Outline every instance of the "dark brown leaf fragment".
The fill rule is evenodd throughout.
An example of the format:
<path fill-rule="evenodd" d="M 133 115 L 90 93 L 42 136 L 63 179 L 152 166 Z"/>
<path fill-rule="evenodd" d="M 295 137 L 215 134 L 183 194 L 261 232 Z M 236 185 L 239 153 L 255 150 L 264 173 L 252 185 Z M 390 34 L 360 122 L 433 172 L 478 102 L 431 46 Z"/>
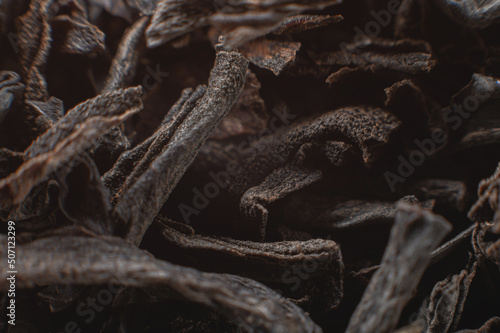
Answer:
<path fill-rule="evenodd" d="M 351 318 L 346 332 L 391 332 L 397 324 L 402 310 L 411 297 L 413 290 L 418 284 L 430 260 L 430 254 L 439 244 L 444 237 L 451 229 L 451 225 L 441 217 L 437 216 L 426 210 L 413 205 L 399 204 L 395 223 L 391 231 L 391 235 L 380 267 L 371 279 L 361 301 Z"/>
<path fill-rule="evenodd" d="M 275 75 L 279 75 L 287 65 L 294 62 L 296 54 L 299 49 L 301 44 L 297 42 L 285 42 L 273 41 L 262 38 L 257 40 L 251 41 L 243 45 L 240 50 L 245 57 L 251 62 L 259 67 L 271 70 Z"/>

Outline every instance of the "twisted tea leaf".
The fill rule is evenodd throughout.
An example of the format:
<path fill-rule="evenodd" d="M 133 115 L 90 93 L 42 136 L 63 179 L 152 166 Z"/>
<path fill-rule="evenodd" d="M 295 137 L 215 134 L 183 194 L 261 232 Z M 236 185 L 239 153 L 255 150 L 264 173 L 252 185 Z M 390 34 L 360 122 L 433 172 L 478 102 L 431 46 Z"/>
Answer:
<path fill-rule="evenodd" d="M 267 281 L 283 283 L 283 277 L 296 266 L 312 263 L 315 268 L 309 278 L 325 275 L 333 281 L 335 304 L 339 304 L 343 291 L 343 273 L 344 267 L 340 248 L 334 241 L 318 239 L 303 241 L 289 241 L 266 243 L 236 240 L 225 237 L 213 237 L 197 235 L 191 228 L 191 234 L 181 231 L 177 224 L 170 221 L 161 222 L 163 228 L 162 235 L 174 249 L 181 250 L 195 260 L 200 268 L 222 272 L 236 273 L 261 281 Z"/>
<path fill-rule="evenodd" d="M 77 0 L 58 0 L 61 7 L 66 7 L 63 14 L 55 16 L 51 21 L 53 28 L 53 33 L 54 45 L 59 51 L 70 54 L 93 54 L 105 50 L 104 39 L 104 33 L 98 28 L 87 20 L 86 12 L 81 3 Z"/>
<path fill-rule="evenodd" d="M 120 190 L 113 199 L 114 202 L 118 202 L 122 194 L 126 193 L 147 170 L 156 157 L 160 155 L 184 121 L 191 113 L 199 101 L 203 97 L 207 90 L 205 86 L 201 86 L 197 88 L 185 102 L 180 110 L 175 114 L 169 113 L 164 121 L 167 121 L 150 137 L 154 139 L 148 147 L 148 149 L 140 160 L 136 162 L 134 168 L 124 182 Z"/>
<path fill-rule="evenodd" d="M 21 80 L 20 76 L 14 72 L 2 71 L 0 74 L 0 125 L 7 114 L 8 114 L 12 105 L 16 99 L 20 98 L 24 91 L 24 85 L 20 82 Z"/>
<path fill-rule="evenodd" d="M 25 158 L 30 159 L 52 150 L 55 145 L 69 136 L 79 124 L 89 118 L 96 116 L 100 116 L 104 117 L 118 115 L 132 109 L 142 109 L 142 103 L 140 99 L 143 91 L 142 87 L 131 87 L 133 88 L 121 89 L 104 94 L 88 100 L 80 104 L 68 111 L 66 115 L 45 133 L 32 143 L 25 151 Z"/>
<path fill-rule="evenodd" d="M 248 61 L 235 51 L 227 51 L 219 49 L 214 67 L 210 76 L 207 91 L 203 97 L 185 119 L 172 136 L 168 145 L 152 162 L 150 166 L 120 199 L 115 208 L 115 212 L 125 221 L 129 222 L 130 228 L 127 238 L 136 244 L 140 243 L 143 235 L 187 168 L 193 160 L 203 144 L 210 136 L 220 121 L 230 110 L 238 98 L 244 86 Z M 141 193 L 141 197 L 137 198 L 137 193 Z"/>
<path fill-rule="evenodd" d="M 362 299 L 351 318 L 346 332 L 391 332 L 397 324 L 402 310 L 412 295 L 413 290 L 419 282 L 430 261 L 430 252 L 434 250 L 444 237 L 451 229 L 451 225 L 444 219 L 416 206 L 399 203 L 398 208 L 398 214 L 394 225 L 391 231 L 391 235 L 380 267 L 371 279 Z"/>
<path fill-rule="evenodd" d="M 111 282 L 128 286 L 140 287 L 157 285 L 167 287 L 188 300 L 208 306 L 224 314 L 232 321 L 268 332 L 321 332 L 320 328 L 313 323 L 303 311 L 268 288 L 252 280 L 231 275 L 207 273 L 157 260 L 146 252 L 138 249 L 125 240 L 114 237 L 93 237 L 67 236 L 43 238 L 16 248 L 18 258 L 17 269 L 16 287 L 20 289 L 49 284 L 66 284 L 97 285 Z M 5 291 L 8 287 L 7 280 L 0 282 L 0 289 Z M 2 247 L 1 254 L 5 256 L 6 247 Z M 6 275 L 6 267 L 2 266 L 2 274 Z M 7 236 L 1 236 L 4 245 Z"/>
<path fill-rule="evenodd" d="M 17 26 L 19 40 L 18 45 L 20 51 L 21 57 L 20 61 L 23 67 L 26 85 L 26 98 L 30 100 L 40 101 L 44 101 L 48 99 L 48 95 L 47 84 L 43 74 L 46 63 L 51 46 L 52 36 L 52 29 L 50 21 L 56 13 L 53 6 L 54 0 L 46 0 L 38 1 L 32 0 L 30 6 L 29 11 L 23 16 L 18 19 Z"/>
<path fill-rule="evenodd" d="M 217 140 L 222 140 L 244 135 L 257 135 L 262 129 L 266 127 L 269 116 L 266 111 L 265 104 L 259 93 L 261 85 L 255 74 L 248 70 L 245 86 L 237 102 L 229 113 L 221 122 L 212 135 L 210 139 Z M 206 147 L 205 145 L 202 149 Z"/>
<path fill-rule="evenodd" d="M 188 99 L 192 97 L 193 93 L 192 89 L 188 88 L 183 91 L 180 98 L 172 107 L 167 114 L 162 122 L 160 129 L 146 140 L 132 149 L 122 153 L 118 160 L 113 167 L 102 178 L 105 185 L 110 191 L 112 198 L 115 198 L 117 194 L 123 186 L 123 184 L 134 168 L 137 163 L 143 158 L 152 143 L 158 135 L 158 132 L 162 130 L 166 125 L 171 123 L 175 119 L 177 119 L 180 112 Z M 197 100 L 204 94 L 204 89 L 201 94 Z M 190 111 L 191 107 L 185 110 Z"/>
<path fill-rule="evenodd" d="M 498 213 L 499 206 L 500 174 L 500 162 L 491 178 L 484 179 L 479 183 L 478 190 L 478 199 L 469 210 L 468 216 L 472 221 L 485 220 L 494 222 L 493 231 L 496 233 L 500 233 L 500 216 Z"/>
<path fill-rule="evenodd" d="M 21 63 L 23 67 L 26 86 L 26 99 L 45 102 L 49 97 L 47 84 L 44 74 L 47 61 L 52 46 L 53 38 L 56 45 L 62 52 L 81 54 L 90 53 L 104 49 L 104 35 L 98 28 L 87 21 L 85 12 L 80 3 L 75 0 L 32 0 L 28 12 L 17 20 L 18 39 L 17 43 L 21 54 Z"/>
<path fill-rule="evenodd" d="M 8 217 L 5 219 L 16 221 L 17 227 L 21 230 L 43 230 L 53 225 L 55 221 L 54 217 L 50 215 L 58 208 L 58 199 L 60 192 L 60 184 L 55 180 L 50 180 L 34 187 L 30 192 L 27 199 L 18 205 L 14 206 L 8 213 Z"/>
<path fill-rule="evenodd" d="M 296 158 L 296 163 L 301 166 L 307 158 L 307 152 L 313 148 L 313 144 L 318 146 L 331 145 L 331 140 L 337 139 L 353 146 L 356 155 L 360 155 L 363 162 L 368 167 L 375 162 L 379 150 L 388 143 L 392 133 L 399 127 L 400 123 L 395 117 L 383 110 L 376 108 L 353 107 L 351 108 L 343 108 L 323 114 L 312 120 L 293 125 L 271 136 L 266 136 L 256 141 L 251 145 L 257 153 L 253 159 L 248 160 L 243 166 L 243 171 L 238 174 L 232 186 L 234 192 L 241 195 L 250 188 L 259 184 L 276 169 L 283 166 Z M 342 154 L 337 157 L 342 158 Z"/>
<path fill-rule="evenodd" d="M 268 33 L 279 27 L 282 20 L 291 15 L 297 14 L 306 10 L 321 9 L 327 6 L 341 3 L 337 0 L 312 0 L 295 2 L 287 1 L 259 1 L 249 3 L 245 1 L 220 1 L 216 3 L 218 8 L 212 3 L 199 0 L 188 2 L 177 0 L 162 0 L 158 5 L 146 32 L 148 47 L 155 47 L 194 30 L 210 24 L 228 32 L 225 36 L 225 45 L 229 48 L 239 47 L 245 43 Z"/>
<path fill-rule="evenodd" d="M 125 88 L 132 80 L 135 75 L 137 65 L 140 53 L 138 49 L 140 44 L 143 39 L 146 26 L 149 21 L 149 17 L 143 17 L 125 32 L 114 58 L 105 84 L 102 93 L 106 93 L 118 89 Z"/>
<path fill-rule="evenodd" d="M 107 118 L 97 116 L 89 118 L 72 132 L 68 129 L 67 134 L 63 139 L 48 151 L 42 154 L 41 150 L 36 150 L 36 155 L 25 162 L 15 173 L 0 181 L 0 196 L 3 207 L 20 203 L 26 196 L 33 187 L 46 180 L 55 171 L 63 167 L 73 158 L 84 153 L 92 144 L 95 140 L 110 129 L 140 110 L 138 108 L 134 108 L 122 115 L 114 116 Z M 64 126 L 59 127 L 64 130 Z"/>
<path fill-rule="evenodd" d="M 470 285 L 476 273 L 477 263 L 474 263 L 471 268 L 467 270 L 463 270 L 458 274 L 437 283 L 433 290 L 427 307 L 422 315 L 427 327 L 426 332 L 433 333 L 438 333 L 454 332 L 461 316 Z"/>
<path fill-rule="evenodd" d="M 42 128 L 49 128 L 61 119 L 64 115 L 64 109 L 63 102 L 59 99 L 54 97 L 50 97 L 46 102 L 32 101 L 30 100 L 26 101 L 27 106 L 31 107 L 37 116 L 37 123 L 43 122 L 45 126 L 39 126 Z"/>

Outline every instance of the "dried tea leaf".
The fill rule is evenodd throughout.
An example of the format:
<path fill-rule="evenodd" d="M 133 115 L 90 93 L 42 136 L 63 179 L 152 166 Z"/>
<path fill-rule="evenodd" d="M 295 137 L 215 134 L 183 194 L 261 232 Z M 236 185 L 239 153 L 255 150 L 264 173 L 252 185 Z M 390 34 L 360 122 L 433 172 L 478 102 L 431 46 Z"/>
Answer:
<path fill-rule="evenodd" d="M 455 147 L 456 151 L 499 142 L 500 134 L 500 122 L 496 120 L 495 112 L 500 104 L 500 81 L 493 77 L 481 75 L 476 73 L 472 75 L 472 81 L 451 98 L 450 107 L 443 110 L 452 128 L 458 130 L 463 133 L 460 140 Z"/>
<path fill-rule="evenodd" d="M 45 229 L 53 225 L 55 220 L 50 216 L 58 207 L 58 200 L 60 192 L 60 187 L 58 182 L 53 180 L 38 185 L 33 188 L 26 199 L 20 204 L 12 208 L 7 218 L 10 220 L 16 221 L 18 228 L 31 231 Z"/>
<path fill-rule="evenodd" d="M 58 9 L 64 13 L 52 18 L 51 23 L 53 28 L 54 46 L 61 52 L 72 54 L 91 54 L 96 53 L 105 49 L 104 40 L 104 33 L 98 28 L 87 20 L 86 12 L 81 3 L 76 0 L 58 0 L 61 7 L 68 7 Z"/>
<path fill-rule="evenodd" d="M 449 208 L 459 211 L 464 211 L 466 207 L 468 192 L 464 181 L 443 179 L 427 179 L 413 182 L 404 189 L 404 192 L 413 194 L 423 201 L 428 200 L 435 199 L 437 206 Z"/>
<path fill-rule="evenodd" d="M 209 18 L 210 24 L 223 30 L 228 32 L 224 34 L 227 47 L 238 47 L 250 41 L 273 31 L 280 27 L 282 22 L 289 16 L 294 15 L 307 10 L 319 10 L 332 5 L 338 4 L 342 1 L 334 0 L 318 0 L 294 2 L 288 1 L 274 0 L 272 1 L 264 1 L 253 3 L 243 11 L 247 4 L 243 0 L 240 7 L 230 3 L 230 6 L 224 7 Z"/>
<path fill-rule="evenodd" d="M 353 146 L 347 143 L 340 141 L 327 141 L 322 148 L 322 150 L 328 160 L 332 165 L 336 167 L 340 167 L 346 165 L 351 161 Z"/>
<path fill-rule="evenodd" d="M 43 74 L 51 46 L 52 36 L 52 29 L 50 21 L 56 13 L 54 6 L 55 0 L 43 0 L 41 1 L 31 1 L 30 7 L 28 12 L 17 20 L 17 27 L 19 40 L 18 45 L 20 52 L 20 61 L 24 71 L 26 87 L 26 99 L 38 101 L 46 101 L 49 97 L 46 80 Z"/>
<path fill-rule="evenodd" d="M 112 116 L 124 113 L 129 110 L 139 111 L 142 107 L 142 103 L 140 99 L 143 91 L 141 87 L 132 87 L 134 88 L 122 89 L 98 96 L 88 100 L 80 104 L 68 111 L 66 115 L 51 128 L 28 147 L 25 152 L 26 160 L 48 152 L 60 142 L 73 133 L 76 125 L 92 117 L 99 116 Z"/>
<path fill-rule="evenodd" d="M 24 71 L 26 86 L 26 98 L 35 101 L 46 101 L 49 97 L 47 85 L 44 75 L 46 63 L 51 49 L 53 38 L 60 39 L 59 48 L 63 51 L 71 53 L 88 53 L 104 48 L 104 34 L 96 27 L 92 25 L 86 20 L 85 13 L 80 4 L 74 0 L 44 0 L 42 1 L 32 1 L 28 12 L 18 19 L 17 25 L 19 38 L 17 42 L 21 55 L 21 61 Z M 64 14 L 58 15 L 59 12 L 69 11 L 71 16 Z"/>
<path fill-rule="evenodd" d="M 108 118 L 96 116 L 88 119 L 78 127 L 72 131 L 69 129 L 57 144 L 51 144 L 49 149 L 45 152 L 42 148 L 49 147 L 40 140 L 40 149 L 35 150 L 31 156 L 25 152 L 25 156 L 30 158 L 14 173 L 0 181 L 0 198 L 4 207 L 22 202 L 23 200 L 33 187 L 46 180 L 51 173 L 63 167 L 73 158 L 85 152 L 99 136 L 139 111 L 139 108 L 134 108 L 122 115 L 108 117 Z M 60 128 L 65 129 L 62 125 Z M 46 138 L 50 138 L 49 134 Z"/>
<path fill-rule="evenodd" d="M 296 33 L 305 31 L 320 27 L 328 26 L 328 25 L 341 22 L 344 18 L 340 15 L 297 15 L 286 18 L 282 21 L 278 29 L 272 31 L 273 34 L 277 34 Z"/>
<path fill-rule="evenodd" d="M 500 233 L 500 215 L 498 211 L 500 207 L 499 203 L 500 177 L 500 162 L 491 178 L 484 179 L 479 183 L 478 190 L 478 199 L 469 210 L 468 216 L 473 222 L 478 221 L 493 221 L 494 224 L 493 229 L 495 233 Z"/>
<path fill-rule="evenodd" d="M 322 66 L 351 66 L 364 67 L 372 65 L 400 72 L 411 74 L 425 73 L 430 71 L 434 66 L 436 62 L 432 58 L 430 45 L 424 41 L 402 40 L 395 41 L 380 39 L 370 39 L 359 42 L 344 45 L 341 51 L 332 52 L 319 55 L 316 60 L 317 65 Z M 333 80 L 329 77 L 328 81 Z"/>
<path fill-rule="evenodd" d="M 498 235 L 495 231 L 495 225 L 491 223 L 485 222 L 481 223 L 477 222 L 472 236 L 474 252 L 478 260 L 488 259 L 500 268 L 500 239 Z"/>
<path fill-rule="evenodd" d="M 321 9 L 341 2 L 337 0 L 311 0 L 295 2 L 278 0 L 253 2 L 241 1 L 219 1 L 213 4 L 209 2 L 197 0 L 188 3 L 178 0 L 164 0 L 159 2 L 151 20 L 151 24 L 146 31 L 148 47 L 155 47 L 194 30 L 210 24 L 225 31 L 225 45 L 229 48 L 234 48 L 268 33 L 279 27 L 282 20 L 289 16 L 299 13 L 306 10 Z"/>
<path fill-rule="evenodd" d="M 460 320 L 464 305 L 469 289 L 471 283 L 476 273 L 477 263 L 474 263 L 470 269 L 461 271 L 460 273 L 446 279 L 437 283 L 432 291 L 430 298 L 425 306 L 424 312 L 421 315 L 427 326 L 426 332 L 433 333 L 441 333 L 454 332 Z"/>
<path fill-rule="evenodd" d="M 422 89 L 413 82 L 413 80 L 406 79 L 395 83 L 391 86 L 384 89 L 387 98 L 384 105 L 392 112 L 403 122 L 404 131 L 407 132 L 415 137 L 432 135 L 432 130 L 437 129 L 443 130 L 448 134 L 448 127 L 442 115 L 442 108 L 438 104 L 422 91 Z"/>
<path fill-rule="evenodd" d="M 289 127 L 286 131 L 279 132 L 274 135 L 264 137 L 256 141 L 251 145 L 256 153 L 252 159 L 248 159 L 241 170 L 234 179 L 230 189 L 231 194 L 239 199 L 239 209 L 244 219 L 240 224 L 247 236 L 256 239 L 264 238 L 268 212 L 262 204 L 274 202 L 287 194 L 302 188 L 320 179 L 323 170 L 305 167 L 307 160 L 317 161 L 316 148 L 332 144 L 329 139 L 325 144 L 323 140 L 337 137 L 347 141 L 354 146 L 367 166 L 374 162 L 378 150 L 389 141 L 389 136 L 399 126 L 399 122 L 391 115 L 379 109 L 345 108 L 324 114 L 313 120 Z"/>
<path fill-rule="evenodd" d="M 146 31 L 147 43 L 149 47 L 155 47 L 167 42 L 175 38 L 183 35 L 207 24 L 207 15 L 211 15 L 215 9 L 210 2 L 197 0 L 188 2 L 180 0 L 161 0 L 158 4 L 156 9 L 151 19 L 151 22 Z"/>
<path fill-rule="evenodd" d="M 257 40 L 251 41 L 243 45 L 240 50 L 245 57 L 252 63 L 259 67 L 271 70 L 275 75 L 279 75 L 287 65 L 294 62 L 296 54 L 299 49 L 301 44 L 298 42 L 289 42 L 273 41 L 262 38 Z"/>
<path fill-rule="evenodd" d="M 460 244 L 467 240 L 471 240 L 471 236 L 472 236 L 475 229 L 475 225 L 472 225 L 466 229 L 452 239 L 448 241 L 437 249 L 432 252 L 431 257 L 432 257 L 431 264 L 435 264 L 436 263 L 445 257 L 456 247 Z"/>
<path fill-rule="evenodd" d="M 209 83 L 206 93 L 175 131 L 167 146 L 151 163 L 149 167 L 120 199 L 115 208 L 115 212 L 125 221 L 129 222 L 130 228 L 127 238 L 136 244 L 140 243 L 143 235 L 166 200 L 200 149 L 202 145 L 210 136 L 221 120 L 230 110 L 238 98 L 244 86 L 248 61 L 235 51 L 226 51 L 218 48 L 217 57 L 209 79 Z M 141 197 L 137 198 L 137 193 L 141 193 Z"/>
<path fill-rule="evenodd" d="M 494 317 L 490 319 L 483 325 L 483 326 L 478 329 L 466 329 L 457 331 L 456 333 L 493 333 L 499 330 L 500 328 L 500 317 Z"/>
<path fill-rule="evenodd" d="M 109 170 L 123 152 L 130 148 L 130 142 L 120 127 L 115 127 L 99 138 L 91 149 L 89 153 L 96 163 L 101 173 Z"/>
<path fill-rule="evenodd" d="M 180 110 L 178 112 L 175 108 L 169 112 L 161 126 L 145 143 L 146 145 L 151 139 L 147 152 L 145 152 L 140 160 L 136 162 L 133 169 L 123 183 L 119 192 L 115 194 L 113 201 L 114 203 L 118 202 L 121 196 L 127 192 L 148 169 L 154 161 L 157 156 L 160 156 L 180 127 L 206 93 L 207 89 L 205 86 L 200 86 L 195 90 L 185 102 Z M 177 112 L 174 114 L 170 113 L 172 112 Z"/>
<path fill-rule="evenodd" d="M 302 195 L 294 197 L 286 203 L 285 210 L 285 218 L 287 222 L 294 226 L 325 230 L 336 230 L 357 227 L 379 223 L 392 223 L 396 216 L 397 209 L 395 203 L 363 200 L 347 200 L 343 198 L 332 198 Z M 419 204 L 418 199 L 412 196 L 402 199 L 399 201 L 415 204 Z"/>
<path fill-rule="evenodd" d="M 117 232 L 118 227 L 114 222 L 111 215 L 111 208 L 109 192 L 104 186 L 94 161 L 87 156 L 82 156 L 80 163 L 73 167 L 71 171 L 66 174 L 62 182 L 62 187 L 61 194 L 59 198 L 60 203 L 59 207 L 62 213 L 73 223 L 83 226 L 96 234 L 113 234 Z"/>
<path fill-rule="evenodd" d="M 263 240 L 266 234 L 266 228 L 268 217 L 268 211 L 266 206 L 275 201 L 283 198 L 288 194 L 301 189 L 315 182 L 319 181 L 322 177 L 321 171 L 315 170 L 305 170 L 292 166 L 286 166 L 272 172 L 260 185 L 249 188 L 243 195 L 240 200 L 240 212 L 244 220 L 241 228 L 248 229 L 247 237 Z"/>
<path fill-rule="evenodd" d="M 152 16 L 156 8 L 157 2 L 158 4 L 159 0 L 126 0 L 127 5 L 141 12 L 141 13 L 146 16 Z"/>
<path fill-rule="evenodd" d="M 399 127 L 400 123 L 394 116 L 379 108 L 359 107 L 343 108 L 325 113 L 311 120 L 289 126 L 286 130 L 278 132 L 272 136 L 266 136 L 252 143 L 257 156 L 249 160 L 252 164 L 245 167 L 235 181 L 247 191 L 248 187 L 257 185 L 274 170 L 284 165 L 288 161 L 304 155 L 307 160 L 307 151 L 312 149 L 314 145 L 329 147 L 333 139 L 341 140 L 353 146 L 355 154 L 360 155 L 363 162 L 368 167 L 375 162 L 379 150 L 388 143 L 392 133 Z"/>
<path fill-rule="evenodd" d="M 33 101 L 29 100 L 25 102 L 35 113 L 37 118 L 37 122 L 43 121 L 47 124 L 44 125 L 45 128 L 49 128 L 61 119 L 64 115 L 64 108 L 62 100 L 54 97 L 50 97 L 47 101 L 43 102 L 39 101 Z"/>
<path fill-rule="evenodd" d="M 133 26 L 128 29 L 124 34 L 110 68 L 109 74 L 103 89 L 102 88 L 102 93 L 106 93 L 116 89 L 124 88 L 132 81 L 136 71 L 137 64 L 139 60 L 139 53 L 138 48 L 144 37 L 144 32 L 149 21 L 149 17 L 143 17 L 136 22 Z"/>
<path fill-rule="evenodd" d="M 128 4 L 128 0 L 92 0 L 90 1 L 104 8 L 111 14 L 115 16 L 120 17 L 131 22 L 133 14 Z M 130 2 L 138 2 L 139 0 L 135 1 Z"/>
<path fill-rule="evenodd" d="M 7 114 L 8 114 L 11 108 L 12 104 L 14 104 L 16 99 L 20 98 L 24 92 L 24 85 L 20 82 L 21 80 L 20 76 L 16 72 L 2 71 L 0 74 L 0 125 Z"/>
<path fill-rule="evenodd" d="M 488 0 L 399 1 L 357 0 L 339 5 L 342 0 L 190 0 L 0 0 L 0 115 L 0 220 L 15 222 L 19 259 L 16 326 L 8 326 L 5 308 L 0 308 L 0 332 L 64 331 L 73 320 L 83 332 L 154 332 L 317 331 L 376 331 L 423 332 L 479 327 L 489 318 L 493 318 L 482 329 L 496 332 L 499 294 L 500 230 L 497 174 L 483 182 L 470 215 L 475 225 L 467 222 L 468 187 L 482 178 L 499 158 L 500 54 L 497 5 Z M 107 306 L 89 323 L 77 310 L 103 295 Z M 446 229 L 430 210 L 443 214 L 457 229 L 438 247 L 437 237 Z M 387 170 L 397 171 L 405 182 L 395 189 L 387 178 Z M 432 296 L 424 321 L 412 319 L 428 296 Z M 415 204 L 399 215 L 394 200 Z M 123 282 L 108 298 L 105 283 Z M 447 137 L 440 146 L 432 134 L 442 129 Z M 289 300 L 285 300 L 249 280 L 254 278 Z M 140 115 L 128 118 L 141 107 L 141 97 L 148 105 Z M 478 272 L 464 304 L 475 264 Z M 392 238 L 389 231 L 395 219 L 409 215 L 406 222 L 395 222 Z M 143 97 L 141 87 L 125 89 L 141 82 L 149 93 Z M 9 303 L 8 295 L 0 290 L 0 302 Z M 158 75 L 160 67 L 170 77 L 163 81 Z M 214 58 L 218 61 L 206 88 Z M 156 258 L 137 250 L 138 245 Z M 289 302 L 301 307 L 288 310 Z M 245 68 L 252 61 L 254 73 Z M 24 288 L 29 281 L 36 289 Z M 466 271 L 460 266 L 469 259 Z M 309 312 L 316 325 L 302 311 Z"/>
<path fill-rule="evenodd" d="M 493 24 L 500 22 L 500 2 L 493 0 L 484 0 L 480 1 L 472 0 L 462 0 L 458 1 L 452 0 L 434 0 L 435 3 L 451 18 L 455 21 L 471 28 L 484 28 Z"/>
<path fill-rule="evenodd" d="M 393 330 L 399 321 L 399 317 L 403 308 L 412 296 L 413 291 L 419 282 L 430 261 L 430 253 L 438 246 L 441 241 L 451 229 L 451 225 L 443 218 L 416 206 L 399 203 L 398 208 L 398 214 L 394 225 L 391 231 L 391 235 L 380 267 L 371 279 L 369 284 L 363 295 L 362 299 L 351 318 L 346 332 L 389 332 Z"/>
<path fill-rule="evenodd" d="M 305 266 L 310 263 L 314 270 L 309 269 L 308 279 L 324 276 L 332 283 L 331 294 L 323 297 L 332 297 L 332 308 L 339 304 L 343 293 L 343 274 L 344 268 L 340 248 L 334 241 L 318 239 L 303 241 L 291 241 L 264 243 L 236 240 L 225 237 L 215 237 L 203 236 L 186 231 L 182 231 L 178 224 L 161 218 L 162 235 L 167 241 L 169 246 L 168 251 L 182 252 L 196 262 L 196 268 L 212 271 L 228 273 L 233 273 L 261 281 L 275 282 L 283 284 L 295 267 Z"/>
<path fill-rule="evenodd" d="M 114 237 L 92 237 L 68 236 L 60 238 L 50 237 L 40 239 L 25 245 L 18 245 L 16 249 L 18 257 L 16 283 L 18 289 L 31 288 L 37 285 L 64 284 L 89 285 L 98 285 L 111 282 L 127 286 L 143 287 L 156 285 L 166 287 L 188 300 L 208 306 L 220 312 L 236 323 L 245 325 L 268 332 L 321 332 L 320 328 L 314 324 L 302 310 L 266 287 L 252 280 L 232 275 L 207 273 L 157 260 L 146 252 L 138 249 L 125 240 Z M 8 287 L 7 280 L 0 282 L 0 289 L 5 291 Z M 7 274 L 7 267 L 1 266 L 2 274 Z M 0 254 L 6 255 L 5 247 L 1 247 Z M 7 237 L 3 235 L 0 240 L 5 244 Z"/>
<path fill-rule="evenodd" d="M 259 93 L 261 85 L 255 74 L 248 70 L 245 86 L 237 102 L 229 113 L 221 122 L 212 135 L 210 139 L 217 140 L 222 140 L 242 135 L 255 135 L 261 130 L 266 127 L 269 116 L 266 112 L 264 101 L 261 97 Z"/>
<path fill-rule="evenodd" d="M 195 102 L 204 95 L 206 88 L 201 88 L 197 90 L 198 93 L 193 98 L 193 90 L 189 88 L 183 91 L 180 98 L 172 107 L 165 117 L 159 129 L 151 136 L 146 140 L 132 149 L 123 153 L 113 167 L 102 178 L 105 185 L 110 191 L 112 199 L 116 197 L 118 192 L 122 189 L 124 183 L 139 161 L 143 159 L 149 148 L 159 134 L 171 126 L 171 123 L 176 119 L 184 119 L 184 116 L 179 116 L 180 112 L 188 100 Z M 194 102 L 191 108 L 185 108 L 186 112 L 190 112 L 194 106 Z"/>

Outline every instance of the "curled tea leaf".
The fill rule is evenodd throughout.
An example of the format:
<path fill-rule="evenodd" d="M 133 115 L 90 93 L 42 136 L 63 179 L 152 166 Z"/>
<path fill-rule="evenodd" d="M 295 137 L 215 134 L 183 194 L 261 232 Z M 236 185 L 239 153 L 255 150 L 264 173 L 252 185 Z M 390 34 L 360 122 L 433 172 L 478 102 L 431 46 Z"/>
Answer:
<path fill-rule="evenodd" d="M 18 257 L 16 287 L 20 289 L 31 288 L 37 285 L 63 284 L 96 285 L 112 282 L 123 285 L 140 287 L 157 285 L 171 290 L 185 299 L 208 306 L 220 312 L 236 323 L 245 325 L 268 332 L 321 332 L 320 328 L 298 307 L 280 296 L 268 288 L 252 280 L 232 275 L 208 273 L 203 273 L 197 270 L 171 264 L 154 258 L 146 252 L 139 249 L 122 239 L 114 237 L 95 237 L 67 236 L 62 238 L 46 237 L 16 248 Z M 6 290 L 8 286 L 6 280 L 0 283 L 0 290 Z M 2 266 L 2 275 L 7 274 L 6 266 Z M 6 242 L 6 236 L 0 236 L 2 244 Z M 6 255 L 4 246 L 0 253 Z"/>

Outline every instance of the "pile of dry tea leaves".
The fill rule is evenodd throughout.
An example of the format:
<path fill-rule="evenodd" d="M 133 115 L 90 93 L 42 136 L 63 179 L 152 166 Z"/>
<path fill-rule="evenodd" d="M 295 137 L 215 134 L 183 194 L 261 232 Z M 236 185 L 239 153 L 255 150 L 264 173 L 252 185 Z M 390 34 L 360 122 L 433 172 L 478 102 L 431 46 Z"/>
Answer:
<path fill-rule="evenodd" d="M 271 332 L 500 333 L 500 1 L 489 0 L 0 0 L 0 217 L 3 228 L 0 234 L 0 333 Z"/>

